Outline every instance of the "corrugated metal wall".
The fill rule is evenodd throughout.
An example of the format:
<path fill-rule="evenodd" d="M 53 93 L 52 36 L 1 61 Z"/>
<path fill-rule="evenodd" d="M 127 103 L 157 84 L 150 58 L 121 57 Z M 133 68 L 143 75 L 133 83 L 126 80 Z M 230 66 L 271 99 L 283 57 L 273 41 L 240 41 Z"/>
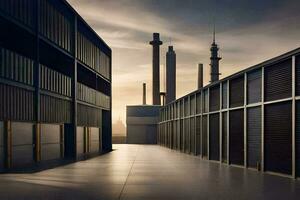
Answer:
<path fill-rule="evenodd" d="M 190 147 L 191 140 L 190 139 L 190 119 L 184 119 L 184 143 L 185 151 L 186 153 L 190 153 L 191 148 Z"/>
<path fill-rule="evenodd" d="M 46 95 L 41 95 L 40 100 L 41 101 L 40 106 L 41 106 L 40 111 L 40 117 L 42 122 L 51 123 L 71 123 L 71 101 L 58 98 Z"/>
<path fill-rule="evenodd" d="M 208 124 L 207 115 L 205 115 L 204 117 L 203 115 L 202 124 L 202 156 L 206 158 L 207 158 L 208 154 Z"/>
<path fill-rule="evenodd" d="M 253 107 L 255 108 L 251 108 L 247 109 L 247 166 L 254 168 L 261 164 L 261 140 L 262 136 L 261 129 L 261 107 Z"/>
<path fill-rule="evenodd" d="M 219 113 L 215 114 L 209 115 L 209 135 L 209 159 L 212 160 L 220 160 L 220 132 L 219 130 L 220 126 L 219 117 Z"/>
<path fill-rule="evenodd" d="M 295 68 L 296 78 L 295 76 L 296 80 L 296 96 L 300 96 L 300 56 L 297 56 L 296 59 L 296 70 Z"/>
<path fill-rule="evenodd" d="M 77 103 L 78 108 L 77 119 L 78 126 L 98 127 L 101 127 L 102 125 L 102 110 L 97 108 L 96 108 L 81 104 Z"/>
<path fill-rule="evenodd" d="M 228 81 L 222 83 L 222 107 L 223 109 L 227 108 L 227 105 L 228 101 L 227 103 L 228 90 L 228 86 L 227 82 Z"/>
<path fill-rule="evenodd" d="M 3 170 L 5 165 L 4 164 L 4 124 L 1 120 L 0 123 L 0 171 Z"/>
<path fill-rule="evenodd" d="M 220 108 L 220 85 L 217 85 L 210 88 L 209 92 L 210 90 L 209 101 L 210 101 L 209 104 L 209 110 L 210 112 L 219 110 Z"/>
<path fill-rule="evenodd" d="M 296 176 L 299 177 L 300 177 L 300 101 L 296 101 L 296 135 L 295 139 L 296 143 Z"/>
<path fill-rule="evenodd" d="M 230 164 L 243 165 L 244 163 L 244 114 L 243 110 L 235 110 L 229 112 L 229 118 L 230 122 L 229 127 L 230 135 L 229 139 L 230 151 L 230 159 L 229 157 Z"/>
<path fill-rule="evenodd" d="M 244 76 L 243 76 L 230 80 L 230 85 L 229 83 L 230 89 L 230 93 L 229 91 L 230 97 L 230 107 L 236 107 L 243 106 L 244 104 Z"/>
<path fill-rule="evenodd" d="M 265 170 L 270 171 L 288 174 L 291 174 L 292 170 L 292 109 L 291 102 L 285 102 L 281 103 L 278 103 L 265 106 L 265 134 L 264 138 L 265 144 Z"/>
<path fill-rule="evenodd" d="M 196 154 L 196 132 L 195 121 L 195 117 L 191 118 L 190 121 L 191 125 L 190 123 L 191 131 L 190 129 L 191 136 L 191 152 L 194 154 Z"/>
<path fill-rule="evenodd" d="M 228 128 L 227 123 L 227 112 L 223 112 L 222 115 L 222 162 L 227 162 L 227 147 L 228 145 L 227 142 L 228 144 L 227 137 L 228 139 L 227 126 Z"/>
<path fill-rule="evenodd" d="M 3 84 L 0 83 L 0 96 L 0 120 L 5 120 L 7 119 L 25 121 L 34 121 L 35 118 L 34 113 L 34 95 L 33 91 L 28 90 L 17 87 L 7 85 Z"/>
<path fill-rule="evenodd" d="M 35 20 L 34 19 L 34 1 L 32 0 L 1 0 L 0 3 L 0 8 L 1 12 L 4 12 L 28 27 L 33 28 Z"/>
<path fill-rule="evenodd" d="M 261 93 L 262 85 L 262 72 L 260 68 L 259 70 L 257 70 L 248 74 L 247 75 L 247 103 L 249 104 L 254 103 L 261 102 L 261 97 L 262 91 Z"/>
<path fill-rule="evenodd" d="M 41 124 L 41 160 L 47 160 L 60 159 L 61 157 L 61 152 L 63 151 L 62 146 L 62 145 L 64 141 L 61 140 L 61 130 L 60 125 L 48 124 Z"/>
<path fill-rule="evenodd" d="M 271 101 L 291 97 L 292 93 L 292 68 L 291 59 L 287 60 L 279 63 L 274 65 L 275 66 L 266 67 L 264 72 L 265 76 L 264 78 L 265 82 L 265 101 Z"/>
<path fill-rule="evenodd" d="M 196 155 L 202 154 L 201 153 L 201 124 L 202 126 L 201 121 L 201 116 L 197 116 L 199 117 L 196 117 Z"/>
<path fill-rule="evenodd" d="M 202 98 L 201 93 L 197 93 L 196 98 L 196 114 L 200 114 L 202 109 Z"/>

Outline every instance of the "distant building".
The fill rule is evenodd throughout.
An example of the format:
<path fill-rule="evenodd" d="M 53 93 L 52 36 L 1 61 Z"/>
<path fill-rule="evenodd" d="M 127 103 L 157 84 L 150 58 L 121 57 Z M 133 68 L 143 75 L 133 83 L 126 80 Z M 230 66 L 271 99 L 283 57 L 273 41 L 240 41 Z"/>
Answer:
<path fill-rule="evenodd" d="M 166 104 L 167 104 L 175 100 L 176 98 L 176 54 L 174 50 L 173 51 L 173 46 L 169 46 L 168 48 L 168 52 L 166 54 Z"/>
<path fill-rule="evenodd" d="M 127 114 L 126 118 L 127 128 L 127 143 L 130 144 L 156 144 L 157 142 L 158 123 L 159 121 L 159 113 L 161 106 L 153 105 L 138 105 L 134 106 L 127 106 Z"/>
<path fill-rule="evenodd" d="M 116 135 L 121 135 L 125 136 L 126 134 L 126 128 L 124 124 L 121 119 L 119 119 L 114 123 L 112 125 L 112 132 L 113 136 Z"/>

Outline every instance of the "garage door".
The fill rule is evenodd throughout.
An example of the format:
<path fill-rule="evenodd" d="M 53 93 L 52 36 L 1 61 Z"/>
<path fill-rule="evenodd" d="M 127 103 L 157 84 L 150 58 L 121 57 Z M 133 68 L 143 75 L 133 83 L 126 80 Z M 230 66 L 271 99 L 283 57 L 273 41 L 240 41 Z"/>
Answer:
<path fill-rule="evenodd" d="M 77 127 L 77 136 L 76 134 L 77 144 L 76 146 L 77 150 L 77 156 L 80 156 L 84 154 L 84 127 Z"/>
<path fill-rule="evenodd" d="M 261 163 L 261 112 L 261 107 L 256 107 L 254 108 L 249 108 L 247 111 L 247 163 L 248 167 L 254 168 L 258 167 L 256 166 Z"/>
<path fill-rule="evenodd" d="M 48 124 L 41 124 L 41 160 L 50 160 L 57 159 L 61 158 L 61 154 L 63 150 L 62 148 L 63 146 L 62 145 L 63 141 L 61 141 L 60 125 Z"/>
<path fill-rule="evenodd" d="M 29 123 L 26 123 L 12 122 L 11 126 L 12 134 L 12 167 L 15 168 L 32 165 L 34 162 L 33 140 L 33 124 Z"/>
<path fill-rule="evenodd" d="M 90 152 L 93 153 L 97 153 L 99 152 L 100 142 L 99 144 L 100 139 L 99 132 L 99 128 L 95 128 L 94 127 L 90 128 Z"/>
<path fill-rule="evenodd" d="M 209 116 L 210 123 L 209 121 L 209 135 L 210 133 L 209 140 L 209 154 L 210 160 L 220 160 L 220 143 L 219 120 L 219 114 L 213 114 Z"/>
<path fill-rule="evenodd" d="M 285 102 L 281 103 L 278 103 L 265 106 L 265 170 L 275 172 L 287 174 L 291 174 L 292 168 L 292 111 L 291 102 Z"/>
<path fill-rule="evenodd" d="M 207 115 L 203 116 L 203 122 L 202 126 L 203 124 L 202 131 L 203 131 L 202 134 L 202 156 L 205 158 L 207 158 L 207 154 L 208 146 L 207 141 L 208 137 L 206 136 L 208 136 L 207 132 L 208 130 Z"/>
<path fill-rule="evenodd" d="M 229 116 L 230 114 L 230 120 L 229 125 L 230 123 L 230 130 L 229 128 L 230 134 L 230 144 L 229 142 L 230 148 L 230 156 L 229 154 L 230 160 L 230 164 L 241 165 L 245 164 L 244 163 L 244 130 L 244 114 L 243 110 L 233 110 L 235 111 L 230 111 Z"/>

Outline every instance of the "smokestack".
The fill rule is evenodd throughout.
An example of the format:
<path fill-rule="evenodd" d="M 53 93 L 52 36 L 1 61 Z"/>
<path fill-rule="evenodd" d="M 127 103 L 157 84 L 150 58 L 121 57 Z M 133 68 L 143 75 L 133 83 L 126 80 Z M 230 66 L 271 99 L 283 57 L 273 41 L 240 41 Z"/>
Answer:
<path fill-rule="evenodd" d="M 162 41 L 160 41 L 159 33 L 153 33 L 153 41 L 149 41 L 151 42 L 149 44 L 153 46 L 153 61 L 152 59 L 153 67 L 152 76 L 153 82 L 152 87 L 153 105 L 158 105 L 162 104 L 160 102 L 160 45 L 162 45 Z"/>
<path fill-rule="evenodd" d="M 173 46 L 169 46 L 168 48 L 168 52 L 166 54 L 166 104 L 167 104 L 175 100 L 176 98 L 176 54 L 174 50 L 173 51 Z"/>
<path fill-rule="evenodd" d="M 143 105 L 146 105 L 146 83 L 143 83 Z"/>
<path fill-rule="evenodd" d="M 200 63 L 198 65 L 198 89 L 201 89 L 203 86 L 203 65 L 204 64 Z"/>

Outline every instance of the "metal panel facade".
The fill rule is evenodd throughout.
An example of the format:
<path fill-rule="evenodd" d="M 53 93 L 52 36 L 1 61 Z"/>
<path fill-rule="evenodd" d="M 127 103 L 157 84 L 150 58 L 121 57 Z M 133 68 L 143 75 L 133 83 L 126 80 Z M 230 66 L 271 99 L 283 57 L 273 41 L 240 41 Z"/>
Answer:
<path fill-rule="evenodd" d="M 61 146 L 62 148 L 61 134 L 60 125 L 48 124 L 41 124 L 41 159 L 44 160 L 50 160 L 57 159 L 61 158 L 61 150 L 62 152 Z"/>
<path fill-rule="evenodd" d="M 228 144 L 227 140 L 228 136 L 227 125 L 227 112 L 223 112 L 222 115 L 222 162 L 227 162 L 228 158 L 227 160 L 227 150 Z"/>
<path fill-rule="evenodd" d="M 243 106 L 244 104 L 244 77 L 243 76 L 230 80 L 230 90 L 229 94 L 230 100 L 230 107 L 236 107 Z"/>
<path fill-rule="evenodd" d="M 202 123 L 202 156 L 206 158 L 207 158 L 208 154 L 208 124 L 207 115 L 205 116 L 203 116 Z"/>
<path fill-rule="evenodd" d="M 257 168 L 261 163 L 261 137 L 262 139 L 261 132 L 261 107 L 256 107 L 252 108 L 247 109 L 247 166 L 251 167 L 252 168 Z"/>
<path fill-rule="evenodd" d="M 220 127 L 219 117 L 219 113 L 215 114 L 213 114 L 209 116 L 209 159 L 212 160 L 220 160 L 220 131 L 219 127 Z"/>
<path fill-rule="evenodd" d="M 296 137 L 295 139 L 296 143 L 296 176 L 300 177 L 300 101 L 297 101 L 296 104 Z"/>
<path fill-rule="evenodd" d="M 215 111 L 220 109 L 220 85 L 217 85 L 210 88 L 209 92 L 210 90 L 209 101 L 209 110 L 210 112 Z"/>
<path fill-rule="evenodd" d="M 254 103 L 261 102 L 261 94 L 262 80 L 261 75 L 262 77 L 262 72 L 260 69 L 253 72 L 247 74 L 247 103 L 250 104 Z"/>
<path fill-rule="evenodd" d="M 278 103 L 265 106 L 265 134 L 264 138 L 265 144 L 265 170 L 275 172 L 288 174 L 292 174 L 292 109 L 291 102 L 284 102 L 282 103 Z"/>
<path fill-rule="evenodd" d="M 4 169 L 4 125 L 2 121 L 0 121 L 0 171 Z"/>
<path fill-rule="evenodd" d="M 235 110 L 229 112 L 230 125 L 229 127 L 230 135 L 229 139 L 230 151 L 230 155 L 229 160 L 231 164 L 242 165 L 244 165 L 244 114 L 243 110 Z"/>
<path fill-rule="evenodd" d="M 300 56 L 296 56 L 296 66 L 295 71 L 296 75 L 295 73 L 296 83 L 295 81 L 296 85 L 296 96 L 300 96 Z"/>

